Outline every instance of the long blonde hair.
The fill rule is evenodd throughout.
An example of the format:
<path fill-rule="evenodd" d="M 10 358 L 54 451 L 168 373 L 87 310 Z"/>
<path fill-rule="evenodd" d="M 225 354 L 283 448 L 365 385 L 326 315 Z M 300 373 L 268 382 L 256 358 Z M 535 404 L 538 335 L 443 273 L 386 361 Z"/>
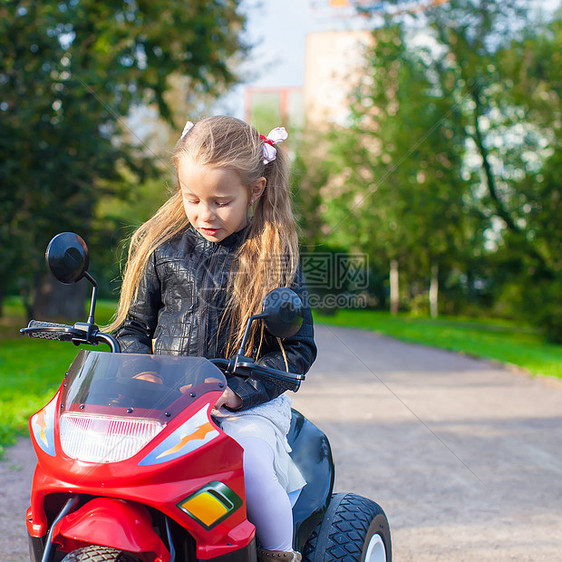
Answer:
<path fill-rule="evenodd" d="M 235 170 L 250 193 L 250 187 L 262 177 L 266 177 L 266 188 L 258 201 L 247 234 L 232 264 L 227 311 L 229 316 L 227 356 L 238 350 L 241 344 L 246 323 L 250 316 L 259 313 L 265 295 L 275 287 L 289 287 L 294 280 L 299 260 L 297 232 L 291 204 L 286 157 L 278 147 L 275 161 L 263 163 L 263 140 L 254 127 L 233 117 L 217 116 L 200 121 L 178 141 L 173 157 L 176 170 L 181 159 L 187 157 L 201 165 Z M 109 330 L 119 327 L 125 320 L 132 302 L 136 299 L 141 279 L 149 259 L 157 248 L 189 225 L 184 208 L 179 179 L 176 192 L 151 218 L 137 229 L 131 239 L 117 314 Z M 246 350 L 261 344 L 263 329 L 258 342 L 257 329 L 253 329 Z"/>

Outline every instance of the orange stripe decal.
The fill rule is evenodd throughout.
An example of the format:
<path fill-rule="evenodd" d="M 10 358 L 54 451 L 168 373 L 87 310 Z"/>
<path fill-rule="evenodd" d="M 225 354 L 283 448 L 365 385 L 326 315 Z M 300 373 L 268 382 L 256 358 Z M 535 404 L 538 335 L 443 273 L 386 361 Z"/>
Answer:
<path fill-rule="evenodd" d="M 189 442 L 195 440 L 204 439 L 207 434 L 214 430 L 214 428 L 208 421 L 207 423 L 199 427 L 192 433 L 188 435 L 181 438 L 178 444 L 171 448 L 163 452 L 155 458 L 158 459 L 170 455 L 179 451 Z"/>

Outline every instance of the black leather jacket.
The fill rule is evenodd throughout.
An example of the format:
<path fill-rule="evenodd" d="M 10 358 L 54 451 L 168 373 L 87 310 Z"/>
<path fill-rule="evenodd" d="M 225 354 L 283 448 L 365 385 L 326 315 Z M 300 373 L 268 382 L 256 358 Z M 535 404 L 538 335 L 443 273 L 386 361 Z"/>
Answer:
<path fill-rule="evenodd" d="M 201 356 L 209 358 L 225 357 L 226 351 L 228 321 L 221 321 L 228 300 L 227 285 L 233 257 L 247 234 L 247 227 L 217 243 L 207 240 L 191 227 L 187 227 L 181 233 L 159 247 L 149 259 L 136 299 L 131 306 L 126 321 L 114 332 L 124 352 Z M 303 325 L 296 335 L 282 340 L 290 371 L 305 374 L 316 358 L 316 346 L 314 342 L 312 317 L 300 269 L 292 287 L 305 303 Z M 242 410 L 275 398 L 288 388 L 281 382 L 229 376 L 228 384 L 243 400 Z M 267 334 L 258 362 L 282 370 L 288 370 L 277 340 Z"/>

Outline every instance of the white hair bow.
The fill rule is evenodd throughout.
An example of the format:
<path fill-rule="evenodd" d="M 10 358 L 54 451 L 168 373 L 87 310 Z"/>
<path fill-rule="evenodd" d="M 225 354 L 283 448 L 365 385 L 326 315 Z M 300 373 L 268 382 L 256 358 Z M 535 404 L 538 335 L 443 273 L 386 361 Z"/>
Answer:
<path fill-rule="evenodd" d="M 277 127 L 270 131 L 267 136 L 260 135 L 260 138 L 264 141 L 263 154 L 263 163 L 266 164 L 275 160 L 277 154 L 277 150 L 274 145 L 278 144 L 287 139 L 288 135 L 287 131 L 282 127 Z"/>
<path fill-rule="evenodd" d="M 187 133 L 193 128 L 194 124 L 193 122 L 189 121 L 187 121 L 185 126 L 183 130 L 181 135 L 180 140 L 184 138 Z"/>
<path fill-rule="evenodd" d="M 267 136 L 261 135 L 260 136 L 264 143 L 263 150 L 263 163 L 266 164 L 275 160 L 277 155 L 277 149 L 274 147 L 288 138 L 288 133 L 284 127 L 277 127 L 272 129 Z M 180 140 L 184 138 L 194 126 L 194 122 L 187 121 L 181 135 Z"/>

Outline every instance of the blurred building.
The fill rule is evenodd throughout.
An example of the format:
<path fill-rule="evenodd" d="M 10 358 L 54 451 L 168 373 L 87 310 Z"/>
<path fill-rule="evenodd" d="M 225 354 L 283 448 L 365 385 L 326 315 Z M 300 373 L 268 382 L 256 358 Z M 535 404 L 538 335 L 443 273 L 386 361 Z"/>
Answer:
<path fill-rule="evenodd" d="M 306 121 L 308 125 L 321 128 L 325 125 L 345 123 L 349 115 L 350 97 L 364 69 L 365 49 L 373 43 L 373 36 L 370 31 L 362 30 L 355 31 L 331 31 L 309 34 L 307 38 L 305 83 L 304 88 L 304 101 Z"/>
<path fill-rule="evenodd" d="M 365 48 L 372 44 L 372 33 L 365 30 L 357 31 L 332 31 L 313 33 L 307 35 L 305 59 L 305 84 L 301 87 L 247 87 L 245 91 L 244 110 L 246 119 L 262 130 L 272 123 L 281 123 L 293 130 L 302 129 L 306 124 L 316 128 L 335 123 L 344 124 L 349 114 L 350 96 L 363 68 L 364 54 Z"/>

